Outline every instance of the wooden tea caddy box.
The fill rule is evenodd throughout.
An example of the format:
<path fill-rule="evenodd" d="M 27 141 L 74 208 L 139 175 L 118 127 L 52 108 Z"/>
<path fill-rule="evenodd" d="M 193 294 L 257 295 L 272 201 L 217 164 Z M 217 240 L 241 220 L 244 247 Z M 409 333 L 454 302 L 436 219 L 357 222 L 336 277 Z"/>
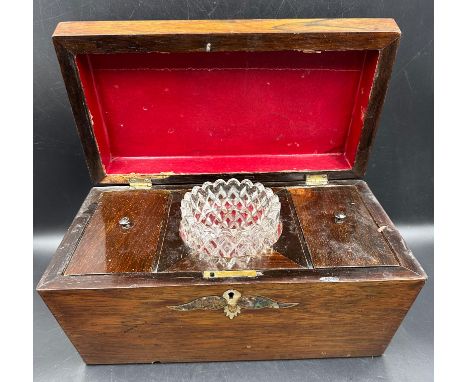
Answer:
<path fill-rule="evenodd" d="M 58 24 L 53 39 L 94 185 L 39 283 L 37 290 L 86 363 L 95 364 L 377 356 L 383 353 L 426 280 L 425 273 L 364 181 L 358 179 L 364 174 L 399 41 L 400 31 L 391 19 L 68 22 Z M 249 269 L 219 270 L 190 255 L 178 234 L 181 196 L 194 185 L 209 180 L 233 178 L 258 180 L 273 188 L 280 198 L 283 233 L 270 254 L 252 263 Z M 226 311 L 230 307 L 241 311 L 230 319 Z"/>

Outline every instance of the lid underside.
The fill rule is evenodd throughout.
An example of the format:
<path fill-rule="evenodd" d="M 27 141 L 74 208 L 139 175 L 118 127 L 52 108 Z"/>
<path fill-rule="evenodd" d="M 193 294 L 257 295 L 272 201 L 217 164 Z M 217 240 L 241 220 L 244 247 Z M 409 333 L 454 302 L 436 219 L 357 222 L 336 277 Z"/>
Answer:
<path fill-rule="evenodd" d="M 394 49 L 385 56 L 381 41 L 376 42 L 376 48 L 346 49 L 347 41 L 333 49 L 315 50 L 313 44 L 305 44 L 304 49 L 253 49 L 247 45 L 244 51 L 226 49 L 182 52 L 176 46 L 172 52 L 158 52 L 133 47 L 131 40 L 139 36 L 128 36 L 124 48 L 105 47 L 113 38 L 106 35 L 102 44 L 81 46 L 79 40 L 87 38 L 80 36 L 73 44 L 77 52 L 68 52 L 61 57 L 60 36 L 55 43 L 66 81 L 67 64 L 73 66 L 74 81 L 68 81 L 67 86 L 79 127 L 90 131 L 80 131 L 92 176 L 99 183 L 121 183 L 131 176 L 192 176 L 224 174 L 341 173 L 341 177 L 361 176 L 364 171 L 384 93 L 394 55 Z M 90 163 L 89 152 L 93 153 L 95 163 Z M 81 105 L 73 105 L 75 97 Z M 75 92 L 77 83 L 81 91 Z"/>

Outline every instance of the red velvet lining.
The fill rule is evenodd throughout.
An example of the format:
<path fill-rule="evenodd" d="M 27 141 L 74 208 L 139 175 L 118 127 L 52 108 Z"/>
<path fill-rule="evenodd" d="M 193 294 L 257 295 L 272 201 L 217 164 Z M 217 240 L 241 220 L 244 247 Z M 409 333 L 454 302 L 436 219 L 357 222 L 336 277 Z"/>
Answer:
<path fill-rule="evenodd" d="M 79 55 L 77 61 L 79 72 L 93 124 L 93 128 L 106 174 L 126 174 L 130 173 L 153 174 L 167 172 L 188 174 L 254 172 L 348 170 L 353 165 L 377 63 L 378 51 L 356 51 L 308 53 L 290 51 L 282 52 L 143 53 L 131 54 Z"/>

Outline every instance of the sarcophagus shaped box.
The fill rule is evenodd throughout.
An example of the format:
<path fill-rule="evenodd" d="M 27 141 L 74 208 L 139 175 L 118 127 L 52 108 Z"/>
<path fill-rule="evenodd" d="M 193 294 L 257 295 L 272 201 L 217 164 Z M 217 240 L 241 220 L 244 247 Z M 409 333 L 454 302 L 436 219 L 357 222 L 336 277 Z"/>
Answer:
<path fill-rule="evenodd" d="M 382 354 L 424 283 L 427 277 L 365 182 L 358 178 L 363 177 L 401 33 L 392 19 L 366 19 L 308 20 L 168 21 L 114 22 L 60 22 L 53 38 L 94 186 L 88 195 L 39 284 L 36 288 L 86 363 L 134 363 L 367 356 Z M 271 249 L 247 262 L 212 263 L 191 251 L 180 236 L 181 202 L 186 191 L 207 181 L 232 179 L 257 181 L 272 189 L 280 203 L 280 236 Z"/>

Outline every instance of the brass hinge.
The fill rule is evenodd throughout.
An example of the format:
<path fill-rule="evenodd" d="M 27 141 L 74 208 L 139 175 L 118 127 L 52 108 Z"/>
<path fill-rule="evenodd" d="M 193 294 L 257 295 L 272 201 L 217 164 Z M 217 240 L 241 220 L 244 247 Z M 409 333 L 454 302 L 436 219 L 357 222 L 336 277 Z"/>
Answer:
<path fill-rule="evenodd" d="M 328 184 L 328 176 L 325 174 L 307 174 L 306 177 L 305 181 L 306 185 L 311 186 L 317 186 L 324 185 Z"/>
<path fill-rule="evenodd" d="M 131 188 L 136 189 L 151 189 L 152 187 L 152 183 L 150 178 L 130 178 L 129 180 L 129 184 Z"/>

